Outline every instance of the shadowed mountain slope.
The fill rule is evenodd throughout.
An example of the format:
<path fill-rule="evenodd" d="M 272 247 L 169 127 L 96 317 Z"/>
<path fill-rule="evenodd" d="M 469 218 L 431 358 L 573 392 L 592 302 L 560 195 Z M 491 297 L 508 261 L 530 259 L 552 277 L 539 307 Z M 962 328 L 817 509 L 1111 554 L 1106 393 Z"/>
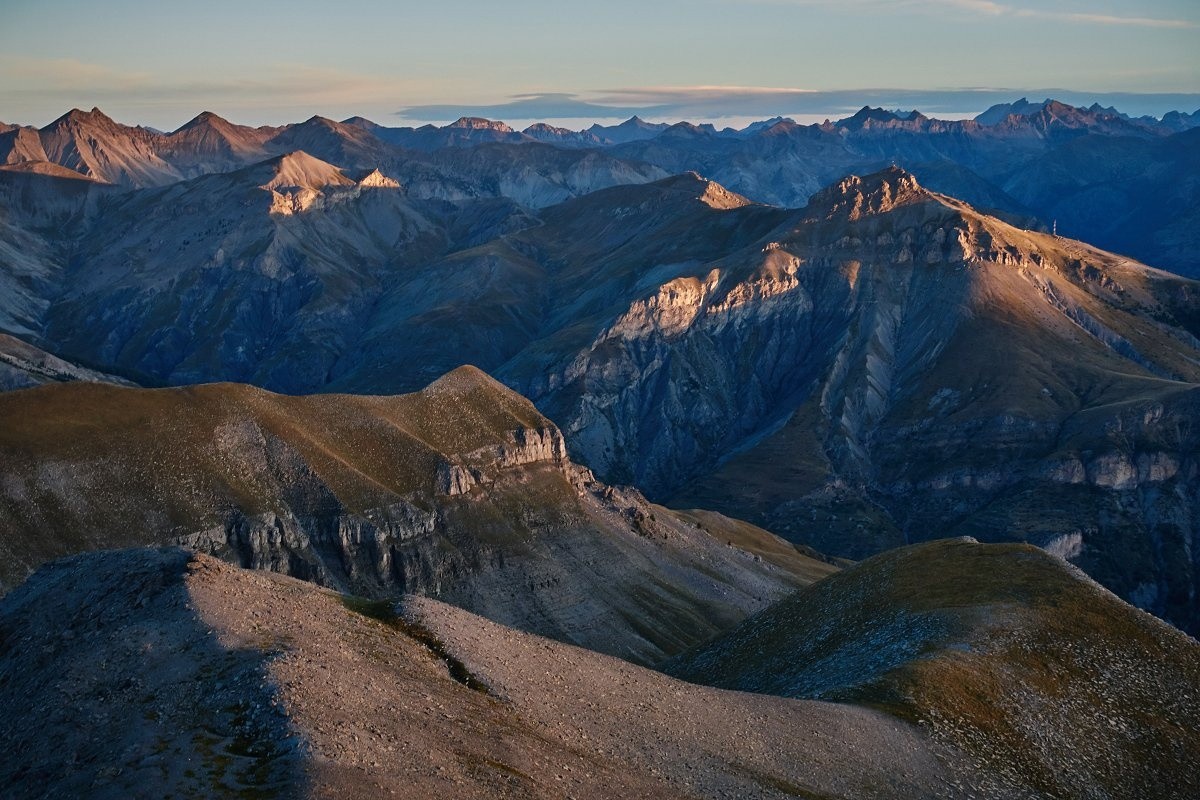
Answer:
<path fill-rule="evenodd" d="M 7 334 L 0 334 L 0 391 L 25 388 L 52 382 L 87 381 L 130 385 L 129 382 L 117 376 L 110 375 L 62 360 L 47 352 Z"/>
<path fill-rule="evenodd" d="M 478 611 L 499 621 L 647 663 L 704 640 L 786 593 L 836 569 L 751 526 L 710 515 L 697 522 L 648 503 L 635 491 L 604 486 L 567 460 L 560 432 L 525 400 L 473 368 L 463 366 L 416 394 L 394 397 L 334 396 L 286 397 L 231 383 L 155 391 L 93 384 L 63 384 L 0 394 L 0 546 L 7 589 L 36 565 L 66 552 L 175 541 L 249 567 L 272 570 L 373 597 L 421 591 Z"/>

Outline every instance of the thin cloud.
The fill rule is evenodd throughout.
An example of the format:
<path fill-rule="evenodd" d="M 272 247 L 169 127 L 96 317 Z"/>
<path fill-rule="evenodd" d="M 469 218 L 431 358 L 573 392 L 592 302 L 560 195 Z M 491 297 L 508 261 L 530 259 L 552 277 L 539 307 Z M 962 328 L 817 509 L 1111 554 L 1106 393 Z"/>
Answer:
<path fill-rule="evenodd" d="M 123 71 L 71 59 L 35 59 L 0 56 L 0 109 L 19 110 L 21 123 L 43 125 L 74 106 L 86 108 L 97 106 L 117 117 L 168 128 L 183 122 L 205 109 L 233 116 L 249 115 L 253 124 L 306 117 L 316 113 L 358 113 L 392 106 L 398 94 L 430 91 L 430 82 L 361 75 L 350 72 L 291 63 L 277 63 L 264 68 L 254 77 L 218 76 L 204 80 L 193 80 L 184 75 Z"/>
<path fill-rule="evenodd" d="M 1200 27 L 1200 23 L 1188 19 L 1135 16 L 1030 8 L 991 0 L 886 0 L 733 0 L 737 2 L 761 2 L 785 5 L 800 5 L 833 7 L 858 6 L 871 6 L 882 11 L 892 11 L 908 9 L 927 12 L 933 12 L 954 9 L 994 18 L 1005 17 L 1046 20 L 1071 23 L 1168 29 L 1194 29 Z"/>
<path fill-rule="evenodd" d="M 69 58 L 56 58 L 34 59 L 0 55 L 0 75 L 4 75 L 15 86 L 23 86 L 41 91 L 70 90 L 101 87 L 131 90 L 144 87 L 152 82 L 152 74 L 145 72 L 131 72 Z"/>
<path fill-rule="evenodd" d="M 770 96 L 813 93 L 818 90 L 787 87 L 770 87 L 723 85 L 696 85 L 692 86 L 657 86 L 600 90 L 604 94 L 631 98 L 668 96 L 675 97 L 687 96 L 704 97 L 734 93 L 744 95 L 766 95 Z"/>
<path fill-rule="evenodd" d="M 1017 9 L 1011 12 L 1018 16 L 1034 17 L 1050 19 L 1107 25 L 1119 25 L 1158 28 L 1181 29 L 1194 29 L 1200 26 L 1196 23 L 1188 20 L 1166 19 L 1139 17 L 1126 17 L 1088 13 L 1044 12 Z"/>
<path fill-rule="evenodd" d="M 577 94 L 555 93 L 515 95 L 505 102 L 484 105 L 450 104 L 411 106 L 396 112 L 399 117 L 412 122 L 443 122 L 462 117 L 477 116 L 510 121 L 572 119 L 617 120 L 635 115 L 658 120 L 720 121 L 735 118 L 767 118 L 779 115 L 835 118 L 851 114 L 866 105 L 919 110 L 929 115 L 942 115 L 952 118 L 974 115 L 997 103 L 1011 102 L 1024 96 L 1036 102 L 1050 97 L 1075 105 L 1113 105 L 1132 115 L 1153 114 L 1157 116 L 1170 110 L 1190 110 L 1200 105 L 1200 93 L 1093 93 L 1051 88 L 1003 88 L 985 87 L 919 90 L 884 88 L 844 90 L 781 89 L 777 87 L 707 86 L 677 86 L 673 87 L 618 87 Z"/>

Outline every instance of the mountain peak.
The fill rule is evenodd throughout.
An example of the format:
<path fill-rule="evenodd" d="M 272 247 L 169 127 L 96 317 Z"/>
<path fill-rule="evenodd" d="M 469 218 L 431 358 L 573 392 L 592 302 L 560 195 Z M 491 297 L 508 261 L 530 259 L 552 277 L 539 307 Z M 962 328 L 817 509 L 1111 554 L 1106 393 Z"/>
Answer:
<path fill-rule="evenodd" d="M 1002 122 L 1012 115 L 1023 116 L 1037 113 L 1049 100 L 1043 101 L 1043 103 L 1031 103 L 1026 96 L 1019 99 L 1010 103 L 995 104 L 975 117 L 974 120 L 982 125 L 994 125 Z"/>
<path fill-rule="evenodd" d="M 107 116 L 97 107 L 94 107 L 89 111 L 85 111 L 78 108 L 73 108 L 69 111 L 51 123 L 48 127 L 54 127 L 62 124 L 71 123 L 79 124 L 90 123 L 103 123 L 114 124 L 112 119 Z"/>
<path fill-rule="evenodd" d="M 828 217 L 845 212 L 851 221 L 867 215 L 885 213 L 897 207 L 925 200 L 931 196 L 908 171 L 895 164 L 883 170 L 864 176 L 851 175 L 813 195 L 808 207 Z"/>
<path fill-rule="evenodd" d="M 374 130 L 383 127 L 377 123 L 360 115 L 356 115 L 348 118 L 341 121 L 341 124 L 355 127 L 359 127 L 368 130 Z"/>
<path fill-rule="evenodd" d="M 303 122 L 291 127 L 302 129 L 308 129 L 319 128 L 336 131 L 349 127 L 329 118 L 318 115 L 314 115 Z"/>
<path fill-rule="evenodd" d="M 444 413 L 448 405 L 458 410 L 457 426 L 469 420 L 473 423 L 466 426 L 475 428 L 473 436 L 483 435 L 486 439 L 505 438 L 513 428 L 515 422 L 528 428 L 554 429 L 553 438 L 561 445 L 561 435 L 550 421 L 539 412 L 530 401 L 476 366 L 465 364 L 454 369 L 438 378 L 412 397 L 418 398 L 429 414 Z M 414 406 L 412 417 L 424 417 L 427 413 Z M 449 433 L 455 439 L 466 431 L 465 430 Z M 556 458 L 565 458 L 565 452 L 558 450 Z"/>
<path fill-rule="evenodd" d="M 176 132 L 190 130 L 201 127 L 231 127 L 232 123 L 213 112 L 209 111 L 202 111 L 193 118 L 180 127 Z"/>
<path fill-rule="evenodd" d="M 865 105 L 852 116 L 838 122 L 839 127 L 845 127 L 856 130 L 863 128 L 873 122 L 892 122 L 902 119 L 898 115 L 881 107 L 875 108 Z"/>
<path fill-rule="evenodd" d="M 657 185 L 669 190 L 685 193 L 714 209 L 725 210 L 751 205 L 752 201 L 727 189 L 720 184 L 705 178 L 695 171 L 689 171 L 657 181 Z"/>
<path fill-rule="evenodd" d="M 191 122 L 196 123 L 206 121 L 224 120 L 214 112 L 205 110 L 199 113 Z"/>
<path fill-rule="evenodd" d="M 514 133 L 513 129 L 505 123 L 501 121 L 495 121 L 479 117 L 462 117 L 445 127 L 453 129 L 480 130 L 490 130 L 503 133 Z"/>
<path fill-rule="evenodd" d="M 423 394 L 459 393 L 481 389 L 507 394 L 511 393 L 510 389 L 494 379 L 487 373 L 474 365 L 464 364 L 446 373 L 429 384 L 422 390 Z"/>
<path fill-rule="evenodd" d="M 544 133 L 553 134 L 563 136 L 576 133 L 570 129 L 554 126 L 544 122 L 537 122 L 528 126 L 523 132 L 527 134 Z"/>
<path fill-rule="evenodd" d="M 271 170 L 272 177 L 259 187 L 270 190 L 293 189 L 309 189 L 318 190 L 331 185 L 353 185 L 354 181 L 344 175 L 338 167 L 316 158 L 301 150 L 296 150 L 264 162 Z"/>
<path fill-rule="evenodd" d="M 387 176 L 377 167 L 368 171 L 360 176 L 354 179 L 359 186 L 371 188 L 401 188 L 401 184 L 394 179 Z"/>

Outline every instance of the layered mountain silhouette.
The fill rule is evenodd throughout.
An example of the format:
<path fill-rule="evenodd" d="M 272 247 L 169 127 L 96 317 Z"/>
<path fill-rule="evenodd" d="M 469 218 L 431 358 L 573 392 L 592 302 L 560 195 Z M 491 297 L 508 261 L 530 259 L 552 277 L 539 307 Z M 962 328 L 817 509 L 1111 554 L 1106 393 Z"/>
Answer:
<path fill-rule="evenodd" d="M 0 169 L 29 171 L 36 164 L 54 164 L 98 180 L 134 187 L 156 186 L 211 171 L 227 171 L 270 156 L 300 149 L 349 171 L 380 168 L 419 195 L 447 199 L 501 195 L 538 208 L 609 185 L 640 182 L 693 169 L 757 201 L 786 206 L 802 206 L 813 192 L 849 173 L 869 173 L 894 162 L 903 165 L 930 187 L 984 208 L 1035 217 L 1049 229 L 1057 222 L 1066 234 L 1182 274 L 1196 274 L 1194 226 L 1179 217 L 1179 210 L 1196 207 L 1195 113 L 1173 112 L 1161 118 L 1131 118 L 1109 107 L 1076 108 L 1049 98 L 1039 104 L 1024 99 L 993 107 L 973 120 L 943 121 L 920 114 L 867 107 L 840 121 L 804 126 L 780 117 L 732 130 L 705 125 L 649 123 L 635 117 L 619 125 L 571 131 L 540 123 L 520 133 L 501 122 L 467 117 L 445 126 L 389 127 L 358 116 L 340 123 L 320 117 L 276 128 L 239 126 L 207 111 L 170 134 L 118 124 L 99 111 L 73 111 L 40 130 L 10 125 L 0 127 Z"/>

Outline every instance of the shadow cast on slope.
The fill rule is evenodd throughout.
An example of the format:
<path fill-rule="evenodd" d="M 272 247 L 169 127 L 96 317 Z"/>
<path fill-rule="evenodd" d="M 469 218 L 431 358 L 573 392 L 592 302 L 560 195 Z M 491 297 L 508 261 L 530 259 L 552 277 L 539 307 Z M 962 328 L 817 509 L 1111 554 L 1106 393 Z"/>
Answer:
<path fill-rule="evenodd" d="M 296 797 L 304 794 L 306 746 L 279 706 L 265 665 L 280 643 L 263 641 L 258 648 L 232 649 L 222 645 L 193 608 L 184 578 L 193 558 L 185 549 L 171 547 L 71 557 L 48 564 L 0 603 L 0 741 L 6 745 L 0 764 L 0 782 L 9 798 L 87 797 L 92 798 L 180 797 L 243 798 Z"/>

